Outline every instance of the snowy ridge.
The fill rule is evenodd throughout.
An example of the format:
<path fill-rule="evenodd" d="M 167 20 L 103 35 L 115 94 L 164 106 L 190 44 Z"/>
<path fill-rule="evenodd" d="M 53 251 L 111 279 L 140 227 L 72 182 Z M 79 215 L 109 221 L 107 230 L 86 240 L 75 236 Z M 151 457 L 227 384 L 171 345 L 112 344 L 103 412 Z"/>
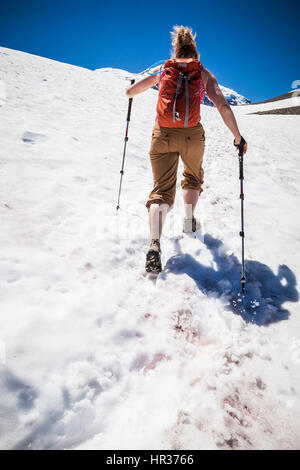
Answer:
<path fill-rule="evenodd" d="M 235 91 L 221 85 L 220 84 L 220 88 L 229 104 L 233 106 L 237 106 L 241 105 L 250 104 L 251 102 L 250 100 L 242 95 L 241 95 Z M 210 106 L 214 106 L 214 104 L 209 99 L 205 93 L 205 95 L 203 99 L 203 104 L 209 105 Z"/>
<path fill-rule="evenodd" d="M 153 183 L 148 154 L 158 92 L 151 90 L 134 98 L 120 211 L 115 212 L 128 102 L 124 92 L 131 74 L 113 68 L 92 71 L 0 47 L 0 79 L 5 85 L 5 101 L 1 104 L 0 153 L 1 196 L 0 269 L 0 384 L 1 397 L 0 449 L 300 449 L 300 377 L 299 296 L 297 282 L 300 273 L 298 200 L 300 171 L 294 157 L 300 145 L 298 116 L 268 116 L 248 115 L 254 107 L 245 105 L 234 108 L 241 130 L 249 142 L 249 151 L 245 159 L 245 190 L 247 293 L 243 306 L 240 301 L 240 228 L 238 164 L 231 137 L 215 108 L 202 106 L 202 120 L 206 132 L 205 185 L 197 211 L 202 223 L 202 235 L 196 240 L 181 237 L 182 208 L 179 173 L 175 209 L 170 212 L 162 242 L 164 270 L 154 284 L 142 274 L 148 243 L 147 214 L 144 204 Z"/>
<path fill-rule="evenodd" d="M 240 94 L 235 91 L 221 85 L 220 87 L 224 95 L 228 102 L 232 105 L 239 105 L 250 104 L 251 102 L 249 99 Z"/>
<path fill-rule="evenodd" d="M 137 74 L 131 73 L 121 69 L 111 68 L 102 68 L 94 70 L 94 74 L 95 74 L 102 77 L 103 79 L 106 74 L 110 79 L 123 80 L 129 80 L 133 78 L 137 79 L 138 76 L 138 78 L 142 78 L 141 74 Z"/>
<path fill-rule="evenodd" d="M 137 81 L 145 76 L 145 74 L 135 74 L 125 71 L 121 69 L 109 68 L 103 68 L 99 69 L 95 69 L 95 73 L 101 75 L 105 74 L 109 74 L 110 78 L 117 79 L 125 79 L 129 80 L 133 78 Z M 221 85 L 219 85 L 225 97 L 229 103 L 233 106 L 239 105 L 250 104 L 251 102 L 249 99 L 241 95 L 235 91 Z M 209 99 L 205 93 L 202 104 L 212 106 L 213 108 L 214 104 Z M 153 87 L 158 88 L 159 87 Z"/>
<path fill-rule="evenodd" d="M 291 94 L 291 97 L 281 100 L 273 102 L 268 102 L 263 104 L 252 104 L 251 107 L 247 108 L 249 113 L 260 111 L 264 111 L 283 108 L 290 107 L 299 106 L 300 104 L 300 95 L 295 94 Z"/>

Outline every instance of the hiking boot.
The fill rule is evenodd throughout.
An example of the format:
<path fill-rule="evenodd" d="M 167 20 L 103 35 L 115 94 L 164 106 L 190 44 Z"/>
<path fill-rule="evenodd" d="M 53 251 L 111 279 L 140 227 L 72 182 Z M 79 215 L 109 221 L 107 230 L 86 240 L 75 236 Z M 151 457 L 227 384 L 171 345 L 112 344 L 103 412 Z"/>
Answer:
<path fill-rule="evenodd" d="M 193 216 L 194 217 L 190 219 L 188 218 L 184 218 L 183 225 L 183 233 L 191 233 L 195 232 L 199 230 L 201 226 L 200 223 L 200 221 Z"/>
<path fill-rule="evenodd" d="M 159 240 L 153 240 L 150 245 L 149 250 L 146 256 L 146 263 L 145 268 L 146 272 L 151 273 L 157 273 L 157 274 L 162 271 L 161 258 L 161 253 L 160 244 Z"/>

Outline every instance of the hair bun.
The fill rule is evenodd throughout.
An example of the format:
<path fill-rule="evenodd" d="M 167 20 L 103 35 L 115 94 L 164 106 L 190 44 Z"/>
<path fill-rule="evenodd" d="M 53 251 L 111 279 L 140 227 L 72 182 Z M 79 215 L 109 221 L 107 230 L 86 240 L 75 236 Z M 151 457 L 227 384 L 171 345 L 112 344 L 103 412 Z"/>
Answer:
<path fill-rule="evenodd" d="M 199 58 L 199 54 L 198 54 L 195 40 L 196 36 L 192 31 L 192 29 L 188 27 L 175 25 L 171 34 L 172 40 L 172 44 L 174 48 L 175 56 L 178 57 L 182 57 L 189 56 L 189 53 L 193 55 L 193 54 Z"/>

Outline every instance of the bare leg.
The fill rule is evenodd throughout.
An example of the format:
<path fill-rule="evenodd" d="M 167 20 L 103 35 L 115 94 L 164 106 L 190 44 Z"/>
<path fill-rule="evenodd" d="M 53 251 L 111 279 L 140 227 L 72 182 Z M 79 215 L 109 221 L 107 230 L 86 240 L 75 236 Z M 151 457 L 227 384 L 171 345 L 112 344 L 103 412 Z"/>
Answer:
<path fill-rule="evenodd" d="M 158 204 L 154 203 L 156 204 L 151 204 L 149 211 L 149 218 L 150 234 L 151 242 L 154 240 L 160 240 L 162 232 L 163 227 L 167 213 L 168 208 L 168 204 Z"/>
<path fill-rule="evenodd" d="M 196 206 L 199 198 L 199 190 L 191 189 L 187 188 L 189 189 L 183 189 L 184 210 L 184 217 L 188 219 L 192 219 L 194 212 Z"/>

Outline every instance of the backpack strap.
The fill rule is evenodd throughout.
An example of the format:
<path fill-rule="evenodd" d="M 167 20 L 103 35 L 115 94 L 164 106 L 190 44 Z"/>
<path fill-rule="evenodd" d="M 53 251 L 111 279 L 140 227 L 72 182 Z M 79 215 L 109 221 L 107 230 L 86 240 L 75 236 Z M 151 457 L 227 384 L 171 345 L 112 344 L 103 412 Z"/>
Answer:
<path fill-rule="evenodd" d="M 185 80 L 185 95 L 186 101 L 185 114 L 185 118 L 184 127 L 186 128 L 188 127 L 189 111 L 189 85 L 188 83 L 190 78 L 189 75 L 185 74 L 184 76 Z"/>
<path fill-rule="evenodd" d="M 177 81 L 177 85 L 176 92 L 174 97 L 173 112 L 173 122 L 176 123 L 176 121 L 181 120 L 181 119 L 176 111 L 176 104 L 179 93 L 182 85 L 183 79 L 185 80 L 185 102 L 186 100 L 185 116 L 184 127 L 186 128 L 188 127 L 189 111 L 189 79 L 190 79 L 189 75 L 182 72 L 179 72 L 179 76 Z"/>
<path fill-rule="evenodd" d="M 177 82 L 177 86 L 174 98 L 173 111 L 173 122 L 176 123 L 176 120 L 181 120 L 177 112 L 176 111 L 176 103 L 182 83 L 182 82 L 184 75 L 181 71 L 179 74 L 179 76 Z"/>

